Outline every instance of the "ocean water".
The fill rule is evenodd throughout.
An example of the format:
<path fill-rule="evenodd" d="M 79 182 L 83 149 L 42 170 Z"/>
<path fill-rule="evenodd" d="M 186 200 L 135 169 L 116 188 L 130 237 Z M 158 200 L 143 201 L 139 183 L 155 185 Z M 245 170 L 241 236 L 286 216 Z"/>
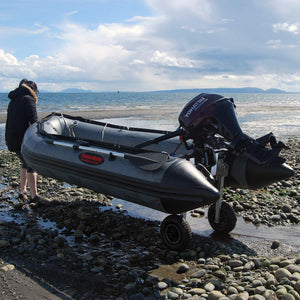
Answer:
<path fill-rule="evenodd" d="M 111 93 L 40 93 L 37 105 L 38 112 L 61 112 L 76 115 L 80 115 L 80 111 L 122 111 L 122 118 L 112 118 L 110 117 L 98 119 L 100 120 L 122 125 L 134 127 L 142 127 L 158 129 L 173 130 L 178 127 L 178 116 L 182 109 L 198 93 L 150 92 L 139 92 L 133 93 L 129 92 Z M 270 132 L 279 137 L 284 138 L 288 136 L 296 136 L 300 137 L 300 94 L 223 94 L 223 96 L 233 98 L 236 105 L 236 112 L 238 120 L 243 131 L 247 134 L 255 138 Z M 0 113 L 5 113 L 9 102 L 6 94 L 0 92 Z M 0 124 L 0 148 L 3 144 L 3 138 L 4 124 Z M 125 116 L 131 110 L 139 110 L 139 114 Z"/>
<path fill-rule="evenodd" d="M 37 106 L 38 112 L 59 112 L 77 115 L 82 111 L 123 111 L 122 117 L 115 118 L 107 117 L 100 120 L 127 126 L 171 130 L 178 128 L 178 116 L 182 109 L 197 93 L 124 93 L 40 93 Z M 239 123 L 243 131 L 254 138 L 261 136 L 272 131 L 278 137 L 283 140 L 290 135 L 300 137 L 300 94 L 223 94 L 223 96 L 232 97 L 236 105 L 236 112 Z M 299 226 L 280 228 L 270 228 L 263 226 L 255 227 L 251 224 L 247 224 L 239 217 L 238 222 L 233 232 L 233 236 L 245 235 L 249 237 L 256 237 L 270 239 L 277 239 L 281 241 L 298 241 L 299 246 L 299 239 L 295 238 L 299 236 Z M 114 205 L 122 203 L 130 215 L 160 221 L 168 215 L 145 207 L 118 199 L 113 199 Z M 206 236 L 211 234 L 212 230 L 207 221 L 192 218 L 188 215 L 188 220 L 194 232 Z M 7 94 L 0 93 L 0 113 L 6 113 L 8 102 Z M 6 149 L 4 138 L 5 124 L 0 124 L 0 149 Z M 126 112 L 138 108 L 139 114 L 126 116 Z M 0 218 L 11 217 L 7 212 L 0 212 Z"/>

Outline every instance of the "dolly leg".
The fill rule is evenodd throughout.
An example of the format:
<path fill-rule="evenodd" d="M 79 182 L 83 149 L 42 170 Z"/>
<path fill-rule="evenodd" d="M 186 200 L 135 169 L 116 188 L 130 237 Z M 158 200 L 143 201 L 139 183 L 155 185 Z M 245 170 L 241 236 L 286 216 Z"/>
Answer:
<path fill-rule="evenodd" d="M 220 193 L 220 195 L 219 199 L 216 203 L 215 208 L 215 218 L 214 222 L 217 223 L 219 223 L 220 217 L 220 213 L 222 205 L 223 198 L 223 194 L 224 182 L 225 178 L 228 174 L 228 166 L 224 161 L 224 152 L 220 152 L 218 155 L 217 166 L 216 174 L 217 182 L 217 186 Z"/>

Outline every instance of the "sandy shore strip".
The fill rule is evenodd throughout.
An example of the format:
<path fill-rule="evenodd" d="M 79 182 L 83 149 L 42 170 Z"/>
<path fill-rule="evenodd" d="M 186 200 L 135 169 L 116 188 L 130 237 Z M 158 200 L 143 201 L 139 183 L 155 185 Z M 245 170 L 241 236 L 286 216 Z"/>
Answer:
<path fill-rule="evenodd" d="M 123 109 L 101 110 L 96 110 L 84 111 L 80 110 L 64 111 L 60 113 L 75 116 L 79 116 L 84 118 L 89 119 L 97 120 L 107 118 L 123 118 L 135 116 L 153 116 L 158 114 L 157 110 L 147 109 L 142 108 L 140 109 Z M 170 114 L 174 113 L 179 114 L 179 107 L 178 111 L 173 111 L 169 109 L 160 109 L 159 113 L 161 117 L 166 114 L 170 115 Z M 50 111 L 41 111 L 43 112 L 38 111 L 38 118 L 41 119 L 47 116 L 53 112 Z M 0 123 L 6 123 L 6 113 L 1 112 L 0 115 Z"/>

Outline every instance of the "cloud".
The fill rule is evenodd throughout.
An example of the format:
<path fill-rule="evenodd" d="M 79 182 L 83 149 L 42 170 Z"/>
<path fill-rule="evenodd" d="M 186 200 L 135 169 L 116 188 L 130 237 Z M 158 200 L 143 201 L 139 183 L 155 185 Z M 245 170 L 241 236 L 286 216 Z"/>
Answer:
<path fill-rule="evenodd" d="M 1 26 L 0 29 L 0 36 L 8 36 L 21 34 L 32 35 L 39 35 L 44 34 L 44 33 L 49 31 L 50 30 L 49 27 L 45 26 L 42 25 L 38 23 L 34 23 L 34 28 L 32 29 L 16 27 Z"/>
<path fill-rule="evenodd" d="M 195 65 L 195 61 L 188 59 L 189 58 L 175 57 L 169 56 L 168 53 L 164 52 L 161 52 L 157 50 L 157 51 L 154 52 L 152 57 L 150 58 L 150 62 L 152 62 L 156 63 L 160 65 L 171 67 L 176 67 L 191 68 Z"/>
<path fill-rule="evenodd" d="M 299 22 L 297 23 L 291 24 L 287 22 L 283 22 L 285 23 L 278 23 L 273 25 L 273 30 L 274 32 L 283 31 L 289 32 L 297 35 L 298 34 L 299 34 L 300 27 L 300 23 Z"/>
<path fill-rule="evenodd" d="M 30 49 L 30 53 L 22 58 L 12 48 L 0 51 L 0 65 L 2 76 L 10 76 L 31 77 L 39 81 L 47 88 L 47 83 L 52 88 L 52 83 L 57 82 L 55 89 L 83 86 L 87 89 L 100 90 L 145 90 L 226 86 L 230 87 L 255 86 L 263 88 L 279 87 L 293 90 L 292 81 L 287 82 L 286 78 L 295 78 L 295 88 L 298 88 L 299 64 L 298 54 L 299 42 L 298 38 L 300 24 L 295 18 L 296 14 L 293 5 L 299 8 L 298 1 L 287 0 L 287 7 L 282 11 L 282 1 L 252 2 L 242 5 L 239 0 L 234 0 L 231 5 L 226 1 L 192 0 L 187 1 L 145 0 L 151 12 L 146 16 L 134 15 L 126 20 L 112 23 L 76 23 L 72 18 L 76 19 L 80 13 L 80 9 L 71 11 L 60 23 L 43 25 L 37 23 L 26 28 L 9 28 L 14 35 L 31 35 L 30 43 L 35 46 Z M 34 49 L 43 46 L 43 55 Z M 5 33 L 0 29 L 0 35 Z"/>

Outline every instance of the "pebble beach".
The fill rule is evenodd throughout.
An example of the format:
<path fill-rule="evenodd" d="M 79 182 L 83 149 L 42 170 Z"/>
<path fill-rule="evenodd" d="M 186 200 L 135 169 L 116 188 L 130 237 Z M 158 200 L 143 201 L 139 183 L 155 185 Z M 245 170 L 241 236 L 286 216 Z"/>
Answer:
<path fill-rule="evenodd" d="M 170 251 L 164 245 L 161 239 L 159 230 L 160 222 L 131 216 L 126 211 L 126 205 L 112 204 L 112 197 L 99 194 L 49 178 L 38 176 L 39 193 L 46 199 L 38 203 L 18 199 L 18 177 L 20 165 L 14 154 L 1 150 L 0 154 L 1 190 L 0 206 L 2 215 L 0 222 L 0 286 L 2 299 L 83 299 L 154 299 L 300 299 L 300 246 L 292 240 L 281 242 L 276 239 L 265 239 L 243 236 L 238 237 L 194 234 L 190 246 L 182 252 Z M 286 143 L 290 148 L 281 153 L 296 172 L 295 176 L 285 181 L 279 182 L 258 191 L 226 189 L 224 193 L 225 199 L 234 209 L 239 217 L 256 226 L 267 226 L 273 229 L 277 226 L 288 228 L 292 226 L 300 227 L 300 173 L 299 138 L 287 138 Z M 201 222 L 207 222 L 204 207 L 188 213 Z M 42 297 L 33 298 L 34 294 Z"/>

